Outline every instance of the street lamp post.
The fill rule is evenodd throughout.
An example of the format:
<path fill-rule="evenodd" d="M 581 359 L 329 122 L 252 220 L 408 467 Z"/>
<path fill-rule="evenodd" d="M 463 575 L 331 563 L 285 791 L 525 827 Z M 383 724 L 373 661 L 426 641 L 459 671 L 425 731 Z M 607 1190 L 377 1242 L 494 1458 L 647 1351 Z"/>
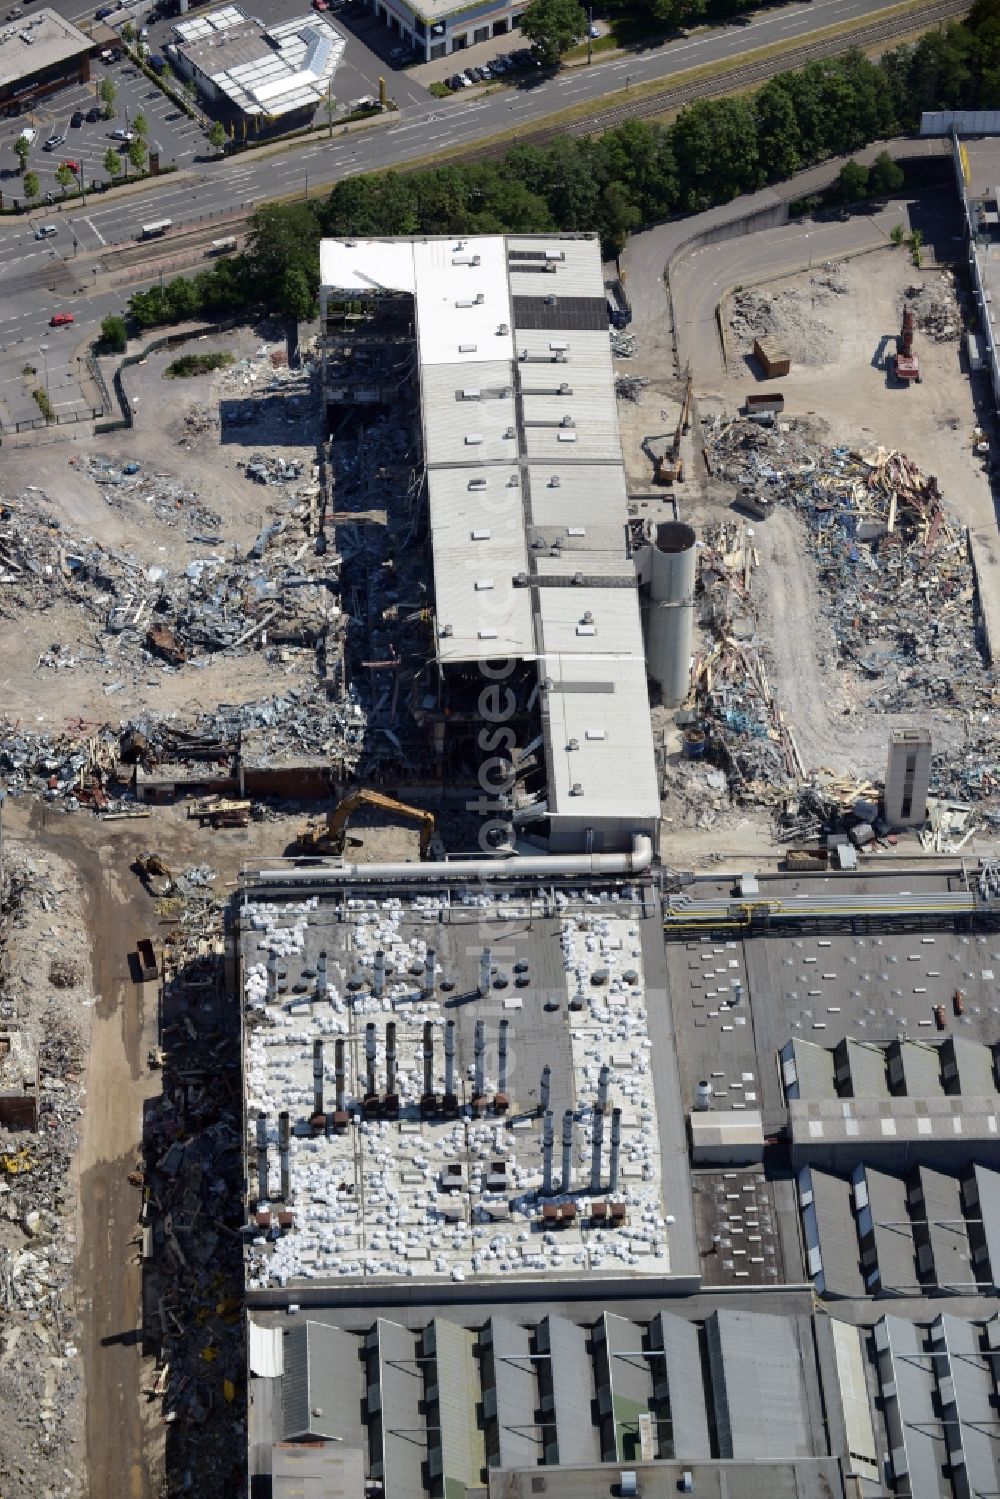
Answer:
<path fill-rule="evenodd" d="M 43 355 L 44 371 L 44 382 L 47 403 L 49 400 L 49 384 L 47 368 L 47 356 L 48 344 L 43 344 L 39 346 L 39 352 Z"/>
<path fill-rule="evenodd" d="M 589 66 L 592 62 L 593 38 L 593 12 L 592 5 L 588 7 L 588 51 L 587 62 Z"/>

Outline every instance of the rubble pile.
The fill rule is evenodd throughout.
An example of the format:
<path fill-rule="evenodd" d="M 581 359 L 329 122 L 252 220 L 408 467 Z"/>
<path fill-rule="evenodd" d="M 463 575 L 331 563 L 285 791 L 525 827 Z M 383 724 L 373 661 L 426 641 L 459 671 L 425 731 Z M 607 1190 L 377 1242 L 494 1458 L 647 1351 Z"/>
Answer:
<path fill-rule="evenodd" d="M 966 532 L 949 520 L 937 481 L 924 475 L 903 453 L 882 449 L 856 450 L 813 443 L 796 422 L 782 422 L 769 429 L 743 419 L 709 424 L 708 448 L 715 475 L 737 483 L 739 491 L 794 507 L 804 519 L 821 586 L 820 606 L 829 619 L 839 646 L 841 665 L 851 672 L 860 689 L 860 705 L 878 712 L 913 712 L 934 705 L 972 710 L 992 705 L 993 678 L 982 662 L 977 643 L 975 585 Z"/>
<path fill-rule="evenodd" d="M 100 487 L 105 502 L 112 508 L 122 509 L 125 499 L 143 506 L 161 523 L 171 527 L 182 527 L 186 538 L 194 541 L 218 537 L 222 524 L 221 516 L 202 502 L 197 492 L 171 476 L 162 474 L 147 475 L 137 462 L 120 463 L 98 456 L 88 456 L 80 461 L 79 467 Z"/>
<path fill-rule="evenodd" d="M 77 895 L 54 860 L 26 857 L 9 849 L 5 857 L 0 950 L 0 1032 L 22 1048 L 21 1056 L 38 1059 L 37 1129 L 0 1130 L 0 1418 L 6 1438 L 0 1445 L 0 1487 L 6 1499 L 34 1499 L 41 1494 L 70 1496 L 80 1489 L 72 1455 L 82 1427 L 80 1331 L 73 1286 L 76 1239 L 72 1158 L 78 1146 L 86 1067 L 88 1019 L 93 1000 L 86 990 L 86 955 L 79 929 L 72 930 Z M 61 954 L 47 985 L 38 975 L 37 950 L 58 931 Z M 12 1085 L 9 1077 L 3 1090 L 10 1096 Z"/>
<path fill-rule="evenodd" d="M 932 280 L 907 286 L 899 300 L 900 321 L 905 308 L 910 307 L 917 329 L 937 342 L 946 342 L 958 339 L 962 331 L 962 319 L 952 274 L 946 270 Z"/>
<path fill-rule="evenodd" d="M 143 1229 L 149 1249 L 145 1298 L 151 1315 L 145 1331 L 157 1350 L 156 1371 L 147 1393 L 160 1401 L 168 1433 L 167 1472 L 197 1474 L 199 1493 L 220 1496 L 240 1490 L 245 1421 L 240 1417 L 244 1363 L 242 1320 L 241 1184 L 239 1018 L 225 998 L 223 906 L 211 890 L 212 870 L 200 865 L 184 872 L 176 883 L 188 893 L 172 905 L 173 926 L 164 943 L 161 1050 L 149 1060 L 162 1068 L 162 1093 L 147 1111 L 143 1161 L 135 1176 L 144 1188 Z"/>
<path fill-rule="evenodd" d="M 820 310 L 836 297 L 847 295 L 849 288 L 839 275 L 837 266 L 829 263 L 810 276 L 809 289 L 790 288 L 759 293 L 749 290 L 738 291 L 733 295 L 729 317 L 729 328 L 737 347 L 738 363 L 742 369 L 745 354 L 751 353 L 755 340 L 766 337 L 778 338 L 794 363 L 819 367 L 831 362 L 838 356 L 840 338 L 835 329 L 823 321 Z"/>
<path fill-rule="evenodd" d="M 704 756 L 726 772 L 731 799 L 741 802 L 773 800 L 793 784 L 802 772 L 793 740 L 771 691 L 764 656 L 758 641 L 757 613 L 751 598 L 752 577 L 757 558 L 745 525 L 738 523 L 707 528 L 699 555 L 698 594 L 700 622 L 708 637 L 707 647 L 696 654 L 692 680 L 697 709 L 685 737 L 685 753 L 693 760 Z M 708 790 L 722 790 L 708 781 Z"/>

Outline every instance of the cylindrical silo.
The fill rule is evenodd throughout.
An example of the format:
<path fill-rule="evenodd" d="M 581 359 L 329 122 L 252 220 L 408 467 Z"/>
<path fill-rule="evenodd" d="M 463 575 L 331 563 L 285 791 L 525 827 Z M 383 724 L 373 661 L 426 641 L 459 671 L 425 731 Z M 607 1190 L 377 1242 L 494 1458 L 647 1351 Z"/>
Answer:
<path fill-rule="evenodd" d="M 690 526 L 679 522 L 667 522 L 656 525 L 651 552 L 650 600 L 647 633 L 647 672 L 661 687 L 664 704 L 677 707 L 687 699 L 689 687 L 695 600 L 696 563 L 696 534 Z"/>

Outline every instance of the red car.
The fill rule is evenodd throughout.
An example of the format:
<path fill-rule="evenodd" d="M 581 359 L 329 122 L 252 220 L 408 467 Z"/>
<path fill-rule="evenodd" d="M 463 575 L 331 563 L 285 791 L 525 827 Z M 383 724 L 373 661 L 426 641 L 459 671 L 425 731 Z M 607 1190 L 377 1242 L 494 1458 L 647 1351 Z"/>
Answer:
<path fill-rule="evenodd" d="M 312 7 L 319 12 L 324 12 L 330 10 L 329 0 L 311 0 Z"/>
<path fill-rule="evenodd" d="M 59 327 L 69 325 L 74 323 L 74 314 L 67 312 L 60 312 L 52 315 L 49 326 L 54 327 Z"/>
<path fill-rule="evenodd" d="M 67 168 L 74 173 L 78 175 L 80 170 L 79 163 L 73 160 L 69 160 L 62 163 L 62 166 Z"/>

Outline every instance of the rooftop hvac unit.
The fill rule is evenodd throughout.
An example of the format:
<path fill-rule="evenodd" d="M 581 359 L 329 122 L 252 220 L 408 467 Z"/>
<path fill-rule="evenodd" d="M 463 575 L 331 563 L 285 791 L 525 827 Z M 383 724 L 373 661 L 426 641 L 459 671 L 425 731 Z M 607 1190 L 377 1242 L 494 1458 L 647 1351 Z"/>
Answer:
<path fill-rule="evenodd" d="M 635 1499 L 638 1494 L 638 1482 L 635 1470 L 621 1471 L 619 1489 L 619 1493 L 623 1499 Z"/>
<path fill-rule="evenodd" d="M 449 623 L 444 625 L 440 626 L 440 635 L 444 638 L 451 638 L 453 634 L 453 628 Z"/>
<path fill-rule="evenodd" d="M 579 749 L 579 741 L 572 737 L 567 744 L 567 751 L 575 751 Z"/>
<path fill-rule="evenodd" d="M 499 323 L 497 330 L 497 336 L 503 336 L 509 334 L 509 325 L 505 323 Z"/>
<path fill-rule="evenodd" d="M 485 301 L 485 294 L 481 292 L 476 295 L 475 301 L 475 305 L 483 305 Z"/>
<path fill-rule="evenodd" d="M 592 624 L 594 621 L 594 616 L 592 612 L 588 610 L 583 614 L 581 622 L 585 624 Z"/>
<path fill-rule="evenodd" d="M 561 395 L 566 395 L 571 394 L 571 389 L 568 383 L 564 382 L 559 385 L 557 393 Z"/>
<path fill-rule="evenodd" d="M 570 794 L 574 796 L 582 796 L 584 793 L 582 783 L 574 782 L 571 787 Z"/>
<path fill-rule="evenodd" d="M 514 585 L 518 587 L 527 587 L 529 581 L 527 573 L 523 571 L 516 573 L 513 580 Z"/>
<path fill-rule="evenodd" d="M 561 480 L 559 475 L 555 474 L 551 476 L 549 483 L 549 487 L 556 488 L 560 487 Z"/>
<path fill-rule="evenodd" d="M 582 586 L 584 583 L 584 575 L 580 572 L 575 573 L 572 581 L 575 586 Z"/>
<path fill-rule="evenodd" d="M 546 675 L 542 680 L 540 685 L 543 691 L 549 691 L 554 687 L 553 679 Z"/>
<path fill-rule="evenodd" d="M 516 432 L 514 427 L 511 426 L 505 429 L 504 437 L 509 440 L 515 438 Z"/>
<path fill-rule="evenodd" d="M 487 482 L 485 478 L 474 478 L 469 480 L 467 488 L 471 491 L 484 491 L 487 487 Z"/>
<path fill-rule="evenodd" d="M 567 414 L 562 417 L 560 425 L 565 428 L 571 428 L 575 426 L 575 421 L 573 417 Z"/>
<path fill-rule="evenodd" d="M 549 294 L 544 299 L 546 305 L 553 306 L 557 305 L 557 296 Z"/>

